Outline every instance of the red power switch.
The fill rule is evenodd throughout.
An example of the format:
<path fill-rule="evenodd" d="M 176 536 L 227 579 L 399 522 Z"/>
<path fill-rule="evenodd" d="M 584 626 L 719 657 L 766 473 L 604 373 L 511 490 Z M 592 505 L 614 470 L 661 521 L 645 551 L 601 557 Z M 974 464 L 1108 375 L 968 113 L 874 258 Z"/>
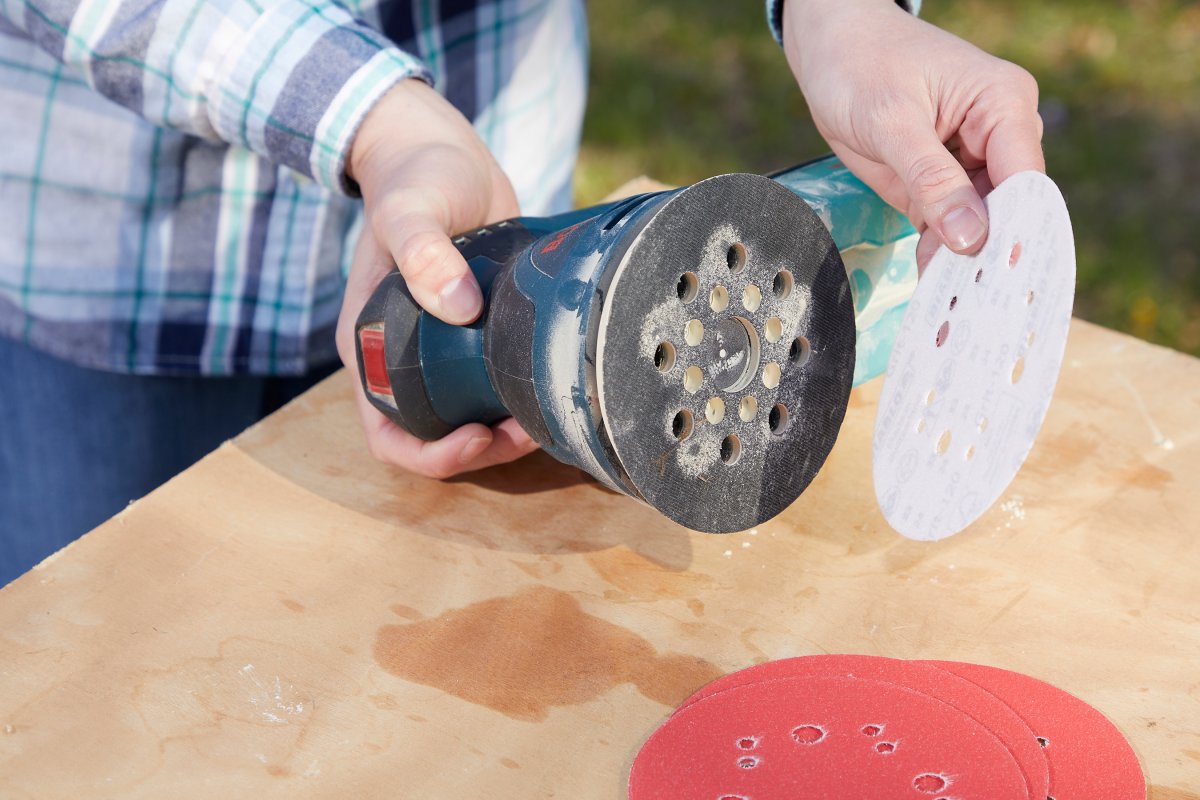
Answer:
<path fill-rule="evenodd" d="M 385 338 L 382 324 L 375 326 L 367 326 L 359 329 L 359 337 L 365 378 L 368 390 L 372 393 L 393 402 L 393 393 L 387 369 L 385 349 Z"/>

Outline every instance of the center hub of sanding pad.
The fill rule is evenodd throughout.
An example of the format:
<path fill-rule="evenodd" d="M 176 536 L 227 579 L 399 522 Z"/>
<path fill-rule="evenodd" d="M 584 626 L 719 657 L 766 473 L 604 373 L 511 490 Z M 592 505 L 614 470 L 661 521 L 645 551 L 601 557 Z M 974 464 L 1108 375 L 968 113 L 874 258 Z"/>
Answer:
<path fill-rule="evenodd" d="M 715 385 L 723 391 L 740 391 L 750 383 L 758 369 L 761 358 L 759 350 L 757 333 L 748 320 L 741 317 L 727 317 L 717 321 L 707 346 L 708 354 L 706 371 L 712 379 Z"/>
<path fill-rule="evenodd" d="M 671 197 L 639 233 L 616 268 L 606 297 L 599 327 L 596 368 L 604 436 L 636 491 L 663 514 L 696 531 L 727 532 L 748 529 L 776 515 L 793 502 L 818 472 L 834 443 L 846 409 L 855 365 L 855 323 L 845 268 L 827 229 L 808 205 L 772 180 L 750 175 L 725 175 L 695 184 Z"/>

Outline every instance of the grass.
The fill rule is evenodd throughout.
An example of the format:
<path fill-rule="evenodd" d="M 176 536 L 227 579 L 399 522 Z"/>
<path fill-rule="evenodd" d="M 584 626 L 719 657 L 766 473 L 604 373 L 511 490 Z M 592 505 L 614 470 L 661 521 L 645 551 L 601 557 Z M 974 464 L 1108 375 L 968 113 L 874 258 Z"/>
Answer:
<path fill-rule="evenodd" d="M 1076 235 L 1079 272 L 1076 315 L 1200 356 L 1200 4 L 1149 0 L 1117 4 L 1092 0 L 1058 1 L 925 0 L 925 18 L 995 54 L 1021 64 L 1040 80 L 1048 171 L 1067 195 Z M 591 93 L 577 180 L 578 200 L 591 203 L 625 180 L 643 173 L 670 183 L 685 183 L 728 171 L 767 171 L 826 152 L 779 50 L 767 32 L 760 3 L 701 0 L 649 3 L 626 0 L 606 0 L 589 4 L 592 33 Z"/>

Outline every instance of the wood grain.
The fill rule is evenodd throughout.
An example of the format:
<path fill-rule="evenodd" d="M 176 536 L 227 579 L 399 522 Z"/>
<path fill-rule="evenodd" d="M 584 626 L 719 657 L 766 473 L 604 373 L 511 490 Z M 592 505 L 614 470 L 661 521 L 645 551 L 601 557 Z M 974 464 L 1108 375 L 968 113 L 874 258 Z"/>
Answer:
<path fill-rule="evenodd" d="M 0 797 L 193 797 L 618 798 L 638 746 L 687 694 L 715 676 L 765 660 L 821 651 L 974 661 L 1027 672 L 1071 691 L 1106 713 L 1130 737 L 1159 799 L 1200 798 L 1200 437 L 1200 362 L 1076 321 L 1056 399 L 1029 461 L 1001 502 L 964 533 L 939 543 L 908 542 L 887 529 L 874 503 L 868 461 L 879 382 L 855 390 L 840 442 L 814 484 L 782 517 L 741 535 L 690 534 L 642 506 L 543 456 L 442 484 L 379 466 L 368 458 L 351 403 L 349 379 L 340 373 L 0 592 Z"/>

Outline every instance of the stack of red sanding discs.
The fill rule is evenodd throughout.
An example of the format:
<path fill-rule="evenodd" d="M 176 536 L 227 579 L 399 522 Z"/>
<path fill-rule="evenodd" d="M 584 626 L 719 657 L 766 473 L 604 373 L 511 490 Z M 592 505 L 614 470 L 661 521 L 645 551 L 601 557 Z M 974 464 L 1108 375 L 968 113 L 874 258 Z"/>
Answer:
<path fill-rule="evenodd" d="M 1102 714 L 1074 696 L 1032 677 L 997 668 L 957 662 L 900 660 L 860 655 L 805 656 L 763 664 L 718 679 L 689 698 L 645 743 L 634 762 L 629 781 L 629 800 L 1031 800 L 1146 800 L 1146 784 L 1137 757 L 1121 733 Z"/>

